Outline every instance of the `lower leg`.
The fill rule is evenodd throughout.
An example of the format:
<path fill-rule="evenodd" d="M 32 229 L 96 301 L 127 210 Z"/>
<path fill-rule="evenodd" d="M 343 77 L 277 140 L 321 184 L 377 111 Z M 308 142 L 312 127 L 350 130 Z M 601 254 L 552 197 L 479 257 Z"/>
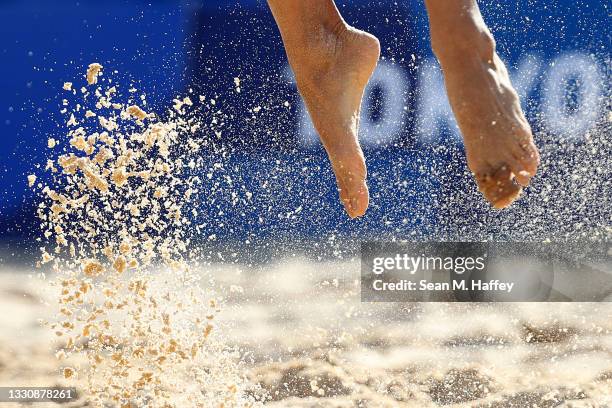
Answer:
<path fill-rule="evenodd" d="M 289 58 L 298 57 L 308 52 L 313 52 L 317 53 L 322 51 L 321 42 L 333 42 L 335 37 L 346 25 L 332 0 L 301 1 L 297 0 L 268 0 L 269 6 L 280 31 Z"/>
<path fill-rule="evenodd" d="M 366 170 L 364 157 L 357 138 L 361 101 L 365 87 L 376 65 L 379 54 L 378 40 L 370 34 L 354 29 L 345 23 L 332 0 L 267 0 L 279 27 L 290 65 L 295 75 L 298 89 L 304 100 L 315 127 L 329 156 L 336 177 L 341 198 L 347 212 L 353 218 L 364 214 L 368 205 L 368 190 L 366 184 Z"/>
<path fill-rule="evenodd" d="M 496 53 L 494 40 L 483 20 L 475 0 L 426 0 L 430 23 L 432 48 L 443 69 L 448 97 L 464 139 L 468 163 L 484 196 L 497 208 L 507 207 L 519 196 L 522 186 L 527 186 L 536 172 L 540 160 L 534 144 L 530 128 L 521 109 L 519 99 L 511 83 L 505 66 Z"/>

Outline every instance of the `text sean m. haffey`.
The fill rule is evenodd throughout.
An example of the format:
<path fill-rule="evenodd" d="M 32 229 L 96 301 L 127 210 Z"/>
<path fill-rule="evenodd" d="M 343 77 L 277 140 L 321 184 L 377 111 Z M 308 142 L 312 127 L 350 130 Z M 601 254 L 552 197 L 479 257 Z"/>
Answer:
<path fill-rule="evenodd" d="M 386 282 L 379 279 L 373 281 L 373 289 L 376 291 L 439 291 L 462 290 L 488 291 L 497 292 L 501 291 L 510 293 L 514 286 L 514 282 L 503 282 L 497 279 L 491 280 L 474 280 L 469 282 L 465 280 L 455 280 L 451 282 L 430 282 L 424 279 L 419 281 L 401 280 L 394 282 Z"/>

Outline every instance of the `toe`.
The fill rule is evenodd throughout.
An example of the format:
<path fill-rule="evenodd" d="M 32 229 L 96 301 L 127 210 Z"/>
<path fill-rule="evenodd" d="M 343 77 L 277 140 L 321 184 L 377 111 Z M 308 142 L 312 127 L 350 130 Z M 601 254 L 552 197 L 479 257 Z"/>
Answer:
<path fill-rule="evenodd" d="M 521 163 L 525 171 L 529 173 L 531 177 L 535 176 L 538 167 L 540 163 L 540 157 L 538 152 L 536 148 L 532 145 L 522 149 L 521 151 L 514 155 L 517 160 Z"/>
<path fill-rule="evenodd" d="M 523 151 L 517 153 L 515 152 L 507 161 L 518 183 L 525 187 L 529 185 L 531 178 L 536 175 L 539 163 L 539 153 L 535 149 L 530 153 Z"/>
<path fill-rule="evenodd" d="M 352 183 L 339 183 L 339 192 L 341 200 L 347 213 L 351 218 L 355 218 L 363 216 L 368 208 L 369 200 L 369 193 L 367 185 L 364 181 L 350 185 Z"/>
<path fill-rule="evenodd" d="M 509 166 L 516 180 L 521 186 L 526 187 L 530 184 L 531 178 L 533 174 L 529 171 L 530 169 L 523 161 L 513 156 L 507 160 Z"/>
<path fill-rule="evenodd" d="M 330 154 L 330 158 L 338 185 L 340 198 L 348 215 L 352 218 L 363 216 L 368 208 L 369 200 L 369 194 L 366 182 L 366 177 L 367 173 L 364 158 L 360 151 L 353 154 L 345 155 Z"/>
<path fill-rule="evenodd" d="M 526 187 L 530 184 L 531 180 L 531 174 L 524 170 L 518 170 L 515 172 L 513 171 L 515 178 L 519 185 L 523 186 L 521 187 Z"/>
<path fill-rule="evenodd" d="M 511 149 L 511 154 L 509 154 L 506 160 L 515 177 L 517 182 L 524 187 L 528 185 L 532 177 L 534 177 L 540 162 L 539 152 L 534 144 L 530 133 L 528 133 L 519 138 L 520 141 Z"/>
<path fill-rule="evenodd" d="M 513 151 L 513 156 L 521 163 L 523 168 L 531 177 L 535 176 L 538 167 L 540 163 L 540 158 L 538 150 L 534 143 L 531 134 L 528 134 L 526 137 L 520 138 L 521 140 Z"/>
<path fill-rule="evenodd" d="M 492 204 L 494 208 L 501 209 L 510 205 L 513 201 L 517 199 L 521 192 L 521 186 L 514 182 L 513 173 L 509 166 L 504 165 L 492 172 L 476 174 L 476 179 L 480 190 L 486 199 Z"/>

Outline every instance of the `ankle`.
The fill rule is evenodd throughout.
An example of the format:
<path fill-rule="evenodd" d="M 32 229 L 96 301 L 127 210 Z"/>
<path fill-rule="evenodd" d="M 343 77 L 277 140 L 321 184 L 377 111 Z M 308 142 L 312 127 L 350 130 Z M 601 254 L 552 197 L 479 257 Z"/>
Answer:
<path fill-rule="evenodd" d="M 455 61 L 459 59 L 472 58 L 477 58 L 485 62 L 493 61 L 496 50 L 496 46 L 494 38 L 482 20 L 477 20 L 470 17 L 461 16 L 456 22 L 442 26 L 436 26 L 432 24 L 431 31 L 431 41 L 432 49 L 441 64 Z"/>
<path fill-rule="evenodd" d="M 319 64 L 333 55 L 338 45 L 349 30 L 349 27 L 343 20 L 339 20 L 318 25 L 315 29 L 298 30 L 290 37 L 284 38 L 285 46 L 289 59 L 305 65 Z"/>

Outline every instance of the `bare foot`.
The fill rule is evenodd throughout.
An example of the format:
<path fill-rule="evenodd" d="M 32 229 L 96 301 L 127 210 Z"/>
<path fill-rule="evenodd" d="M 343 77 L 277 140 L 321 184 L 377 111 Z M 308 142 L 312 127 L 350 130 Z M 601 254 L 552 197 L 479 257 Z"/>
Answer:
<path fill-rule="evenodd" d="M 361 102 L 366 85 L 377 64 L 380 51 L 379 42 L 374 36 L 341 23 L 337 28 L 330 32 L 317 32 L 314 46 L 303 47 L 298 50 L 287 48 L 288 59 L 295 75 L 298 89 L 304 100 L 314 125 L 329 156 L 338 185 L 340 197 L 349 216 L 353 218 L 361 216 L 365 213 L 369 202 L 364 156 L 358 141 L 358 132 Z"/>
<path fill-rule="evenodd" d="M 533 139 L 530 127 L 523 114 L 517 94 L 512 86 L 505 66 L 496 53 L 494 41 L 488 33 L 484 33 L 465 47 L 456 47 L 452 40 L 445 46 L 433 47 L 443 68 L 448 97 L 464 139 L 468 165 L 476 179 L 479 189 L 487 200 L 496 208 L 503 208 L 508 206 L 519 197 L 522 187 L 526 187 L 536 173 L 539 162 L 539 155 Z"/>

